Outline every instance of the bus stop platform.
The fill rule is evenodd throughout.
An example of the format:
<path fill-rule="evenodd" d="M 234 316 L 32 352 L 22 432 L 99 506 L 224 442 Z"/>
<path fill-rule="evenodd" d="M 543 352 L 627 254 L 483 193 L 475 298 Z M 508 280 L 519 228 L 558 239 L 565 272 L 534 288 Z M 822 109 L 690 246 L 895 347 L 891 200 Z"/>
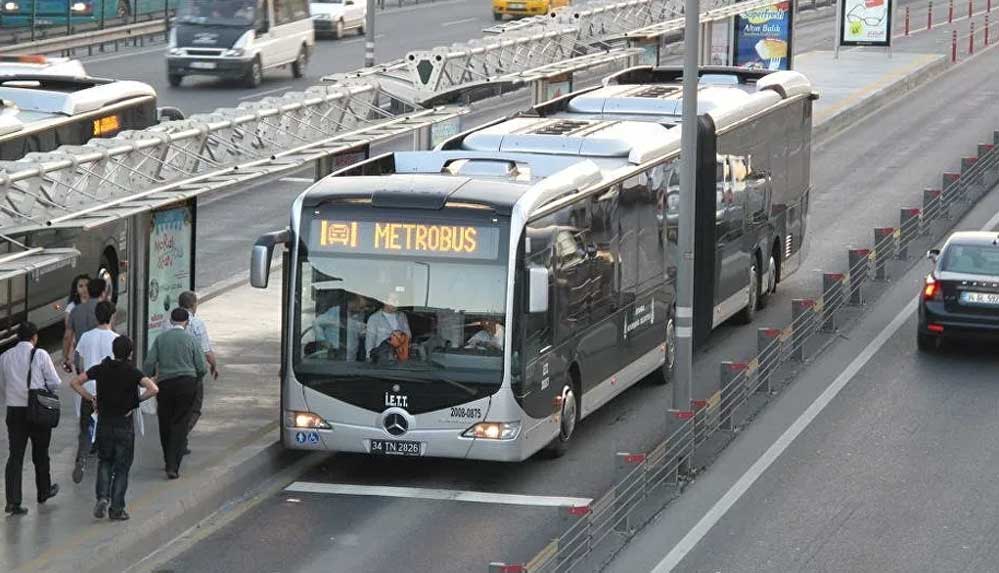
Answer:
<path fill-rule="evenodd" d="M 59 391 L 63 399 L 63 420 L 53 434 L 51 451 L 53 480 L 62 491 L 43 506 L 36 505 L 30 456 L 26 459 L 23 496 L 29 515 L 4 517 L 0 547 L 0 572 L 151 571 L 158 555 L 136 566 L 132 565 L 179 537 L 198 538 L 198 524 L 213 513 L 223 519 L 235 501 L 285 485 L 280 481 L 324 457 L 286 452 L 276 443 L 279 414 L 280 272 L 276 272 L 267 290 L 257 290 L 236 279 L 226 288 L 202 295 L 198 315 L 204 320 L 213 339 L 222 374 L 218 381 L 207 380 L 203 415 L 190 440 L 191 455 L 184 458 L 179 480 L 166 480 L 155 416 L 145 416 L 146 435 L 137 438 L 127 500 L 130 522 L 97 521 L 93 516 L 96 460 L 91 460 L 82 483 L 74 484 L 71 479 L 76 445 L 76 427 L 71 390 L 66 383 Z M 809 77 L 821 95 L 814 108 L 814 144 L 844 129 L 894 98 L 946 69 L 945 57 L 937 55 L 895 53 L 892 59 L 882 52 L 842 52 L 836 60 L 829 51 L 799 54 L 795 68 Z M 0 425 L 0 459 L 6 460 L 8 452 L 6 429 Z"/>

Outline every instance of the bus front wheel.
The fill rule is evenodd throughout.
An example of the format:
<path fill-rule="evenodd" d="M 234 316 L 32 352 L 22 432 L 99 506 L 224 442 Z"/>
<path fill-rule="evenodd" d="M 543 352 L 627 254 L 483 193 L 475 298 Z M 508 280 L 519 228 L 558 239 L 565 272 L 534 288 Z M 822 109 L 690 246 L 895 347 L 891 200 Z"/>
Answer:
<path fill-rule="evenodd" d="M 563 386 L 560 397 L 559 434 L 546 446 L 545 451 L 548 457 L 555 458 L 561 457 L 568 451 L 571 440 L 580 419 L 579 401 L 572 383 L 568 381 Z"/>
<path fill-rule="evenodd" d="M 672 381 L 675 375 L 676 359 L 676 329 L 674 317 L 670 316 L 667 321 L 665 331 L 665 351 L 664 362 L 659 372 L 655 372 L 652 376 L 653 381 L 658 385 L 665 385 Z"/>

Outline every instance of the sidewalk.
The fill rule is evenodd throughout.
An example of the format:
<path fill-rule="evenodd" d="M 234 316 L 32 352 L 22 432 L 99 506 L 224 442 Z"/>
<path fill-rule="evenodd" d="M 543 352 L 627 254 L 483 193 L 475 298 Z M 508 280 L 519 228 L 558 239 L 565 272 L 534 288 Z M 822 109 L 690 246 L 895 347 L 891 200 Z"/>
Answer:
<path fill-rule="evenodd" d="M 274 275 L 269 290 L 256 290 L 244 284 L 203 303 L 199 311 L 215 342 L 223 377 L 217 382 L 207 381 L 204 414 L 191 440 L 192 455 L 184 459 L 180 481 L 165 480 L 155 417 L 146 417 L 147 435 L 137 440 L 135 460 L 130 478 L 127 507 L 133 519 L 125 523 L 96 522 L 91 513 L 94 503 L 95 462 L 91 463 L 82 484 L 71 482 L 76 436 L 70 389 L 63 387 L 64 420 L 54 434 L 51 452 L 53 477 L 63 490 L 43 507 L 36 506 L 31 464 L 26 465 L 24 497 L 29 515 L 4 519 L 0 558 L 0 571 L 78 572 L 91 570 L 120 571 L 197 523 L 227 501 L 247 493 L 267 477 L 301 457 L 284 451 L 276 444 L 279 413 L 278 376 L 280 297 L 279 273 Z M 891 60 L 882 53 L 849 52 L 836 61 L 827 51 L 798 55 L 796 68 L 810 78 L 821 95 L 814 108 L 815 137 L 830 136 L 901 93 L 943 71 L 947 65 L 942 55 L 896 54 Z M 0 426 L 0 458 L 7 458 L 6 429 Z"/>

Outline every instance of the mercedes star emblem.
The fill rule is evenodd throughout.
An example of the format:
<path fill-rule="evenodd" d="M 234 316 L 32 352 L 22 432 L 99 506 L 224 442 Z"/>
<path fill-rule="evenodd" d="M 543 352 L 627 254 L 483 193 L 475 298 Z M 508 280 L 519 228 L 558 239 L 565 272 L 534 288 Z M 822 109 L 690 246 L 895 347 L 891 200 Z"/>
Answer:
<path fill-rule="evenodd" d="M 400 436 L 406 433 L 408 429 L 408 423 L 406 419 L 401 413 L 389 413 L 384 419 L 383 424 L 388 433 L 394 436 Z"/>

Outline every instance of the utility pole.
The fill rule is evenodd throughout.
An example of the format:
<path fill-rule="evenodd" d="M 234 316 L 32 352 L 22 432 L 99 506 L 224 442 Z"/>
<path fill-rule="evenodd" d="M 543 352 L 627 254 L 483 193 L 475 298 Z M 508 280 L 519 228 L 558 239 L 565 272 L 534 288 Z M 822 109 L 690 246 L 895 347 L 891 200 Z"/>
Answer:
<path fill-rule="evenodd" d="M 375 48 L 375 0 L 366 0 L 365 46 L 365 67 L 371 67 L 375 65 L 375 56 L 374 52 Z"/>
<path fill-rule="evenodd" d="M 692 395 L 692 365 L 694 240 L 697 153 L 697 90 L 699 78 L 698 60 L 699 0 L 685 0 L 684 56 L 682 98 L 681 145 L 681 181 L 678 229 L 678 242 L 679 262 L 677 290 L 676 329 L 676 378 L 673 383 L 673 408 L 682 411 L 690 411 Z"/>

